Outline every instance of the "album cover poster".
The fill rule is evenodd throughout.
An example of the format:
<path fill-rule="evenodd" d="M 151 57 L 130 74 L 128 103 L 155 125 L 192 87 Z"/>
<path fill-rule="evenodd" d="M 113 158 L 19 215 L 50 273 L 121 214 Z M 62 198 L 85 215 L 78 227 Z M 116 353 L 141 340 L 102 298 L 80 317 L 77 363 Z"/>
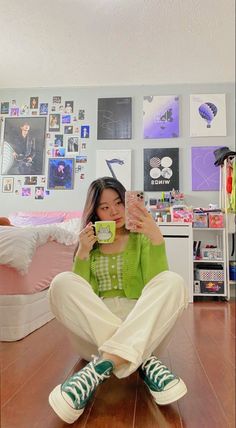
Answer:
<path fill-rule="evenodd" d="M 206 191 L 219 190 L 220 186 L 220 168 L 214 165 L 215 160 L 214 151 L 220 148 L 220 146 L 207 146 L 203 147 L 192 147 L 191 155 L 192 155 L 191 163 L 192 167 L 192 191 Z"/>
<path fill-rule="evenodd" d="M 190 96 L 190 137 L 213 136 L 226 136 L 226 105 L 225 94 L 194 94 Z"/>
<path fill-rule="evenodd" d="M 179 148 L 162 148 L 158 149 L 154 149 L 144 149 L 144 191 L 171 191 L 172 189 L 179 190 Z"/>
<path fill-rule="evenodd" d="M 143 138 L 146 139 L 171 138 L 179 137 L 179 97 L 175 95 L 171 96 L 145 96 L 143 99 Z"/>
<path fill-rule="evenodd" d="M 98 101 L 97 136 L 97 140 L 126 139 L 132 139 L 132 98 L 122 97 L 124 98 L 99 98 Z"/>
<path fill-rule="evenodd" d="M 96 153 L 96 177 L 98 178 L 104 176 L 110 176 L 120 181 L 128 191 L 131 189 L 131 150 L 98 150 Z"/>

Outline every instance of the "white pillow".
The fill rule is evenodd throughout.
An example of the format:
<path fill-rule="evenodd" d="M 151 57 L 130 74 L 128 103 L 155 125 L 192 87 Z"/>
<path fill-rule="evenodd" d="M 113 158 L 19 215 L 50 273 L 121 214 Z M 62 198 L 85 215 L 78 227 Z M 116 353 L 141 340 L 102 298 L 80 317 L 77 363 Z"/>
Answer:
<path fill-rule="evenodd" d="M 27 273 L 28 269 L 37 246 L 37 241 L 38 235 L 36 231 L 28 228 L 16 227 L 12 227 L 0 226 L 0 265 L 7 265 L 12 267 L 18 270 L 22 275 Z"/>

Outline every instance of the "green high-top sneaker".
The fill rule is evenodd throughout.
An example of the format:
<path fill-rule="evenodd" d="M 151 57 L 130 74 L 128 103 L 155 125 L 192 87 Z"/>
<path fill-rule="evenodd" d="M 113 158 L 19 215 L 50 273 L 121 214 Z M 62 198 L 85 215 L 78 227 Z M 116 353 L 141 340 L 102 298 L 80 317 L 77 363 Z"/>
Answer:
<path fill-rule="evenodd" d="M 108 360 L 95 360 L 89 363 L 81 370 L 70 377 L 62 384 L 55 387 L 49 396 L 49 403 L 57 415 L 65 422 L 72 423 L 81 416 L 87 403 L 90 399 L 95 391 L 98 385 L 111 376 L 114 366 L 112 362 Z"/>
<path fill-rule="evenodd" d="M 139 370 L 140 376 L 144 381 L 155 401 L 159 405 L 166 405 L 178 400 L 182 397 L 187 393 L 187 388 L 183 380 L 175 375 L 155 356 L 151 356 L 144 361 Z"/>

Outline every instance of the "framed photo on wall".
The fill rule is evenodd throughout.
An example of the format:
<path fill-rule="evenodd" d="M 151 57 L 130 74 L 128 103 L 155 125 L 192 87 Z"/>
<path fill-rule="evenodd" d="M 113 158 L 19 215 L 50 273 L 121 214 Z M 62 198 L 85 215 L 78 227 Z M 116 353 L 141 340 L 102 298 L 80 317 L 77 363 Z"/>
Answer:
<path fill-rule="evenodd" d="M 5 193 L 12 193 L 14 188 L 14 178 L 12 177 L 4 177 L 2 181 L 2 192 Z"/>
<path fill-rule="evenodd" d="M 98 140 L 121 139 L 132 139 L 132 98 L 128 97 L 122 98 L 98 98 L 98 107 L 97 138 Z"/>
<path fill-rule="evenodd" d="M 179 137 L 179 98 L 176 94 L 172 96 L 145 96 L 143 99 L 143 138 L 146 139 L 175 138 Z"/>
<path fill-rule="evenodd" d="M 220 146 L 203 146 L 199 147 L 191 147 L 191 158 L 192 180 L 192 191 L 210 191 L 214 190 L 218 191 L 220 188 L 220 168 L 214 165 L 215 160 L 214 153 L 215 150 L 220 148 Z"/>
<path fill-rule="evenodd" d="M 64 159 L 56 158 L 49 158 L 48 163 L 48 189 L 61 190 L 69 190 L 73 189 L 74 185 L 74 158 L 62 158 Z"/>
<path fill-rule="evenodd" d="M 53 131 L 57 132 L 60 131 L 60 114 L 49 114 L 49 132 L 55 132 Z"/>
<path fill-rule="evenodd" d="M 10 118 L 5 118 L 4 123 L 3 143 L 2 162 L 1 171 L 2 175 L 39 175 L 44 174 L 45 137 L 46 129 L 46 117 L 14 117 Z"/>
<path fill-rule="evenodd" d="M 213 136 L 227 136 L 226 123 L 226 98 L 225 94 L 191 94 L 190 97 L 190 137 L 200 137 L 204 136 L 208 137 Z"/>
<path fill-rule="evenodd" d="M 131 190 L 131 150 L 97 150 L 96 155 L 96 177 L 98 178 L 104 176 L 110 176 L 115 178 L 121 182 L 127 190 Z"/>
<path fill-rule="evenodd" d="M 171 191 L 172 189 L 179 190 L 179 148 L 162 148 L 158 149 L 154 148 L 155 149 L 144 149 L 144 191 Z"/>

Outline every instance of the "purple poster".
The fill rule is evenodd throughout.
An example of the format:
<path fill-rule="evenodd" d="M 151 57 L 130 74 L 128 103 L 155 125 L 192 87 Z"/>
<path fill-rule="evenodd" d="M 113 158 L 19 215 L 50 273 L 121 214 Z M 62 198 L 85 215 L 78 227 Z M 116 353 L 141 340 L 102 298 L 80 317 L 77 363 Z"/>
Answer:
<path fill-rule="evenodd" d="M 143 99 L 143 135 L 144 139 L 170 138 L 174 138 L 179 137 L 179 96 L 145 96 Z"/>
<path fill-rule="evenodd" d="M 216 167 L 214 164 L 215 160 L 214 151 L 220 147 L 218 146 L 207 146 L 203 147 L 192 147 L 192 191 L 202 191 L 219 190 L 220 167 Z"/>

